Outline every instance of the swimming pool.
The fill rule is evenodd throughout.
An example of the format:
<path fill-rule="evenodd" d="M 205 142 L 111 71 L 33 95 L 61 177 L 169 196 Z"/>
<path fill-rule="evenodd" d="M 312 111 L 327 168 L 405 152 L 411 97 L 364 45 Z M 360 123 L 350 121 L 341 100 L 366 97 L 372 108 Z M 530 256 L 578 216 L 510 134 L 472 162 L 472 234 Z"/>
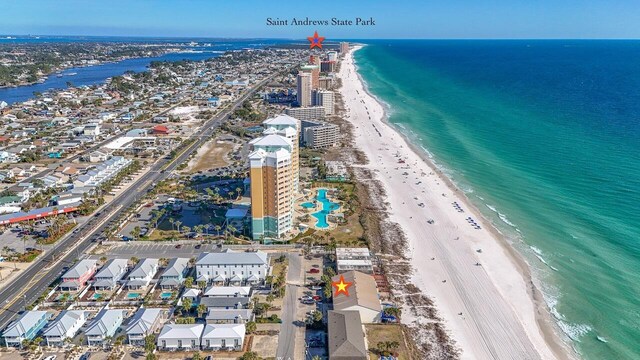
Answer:
<path fill-rule="evenodd" d="M 160 296 L 161 299 L 167 299 L 172 297 L 172 292 L 162 292 Z"/>
<path fill-rule="evenodd" d="M 315 207 L 315 204 L 312 202 L 304 202 L 306 203 L 302 203 L 301 206 L 306 209 L 313 208 Z"/>
<path fill-rule="evenodd" d="M 318 211 L 311 214 L 317 221 L 315 227 L 322 229 L 329 227 L 327 220 L 327 216 L 333 211 L 340 209 L 340 204 L 330 201 L 327 197 L 327 189 L 319 189 L 316 198 L 322 205 L 321 210 Z"/>
<path fill-rule="evenodd" d="M 139 293 L 128 293 L 127 296 L 128 299 L 136 299 L 140 297 L 142 295 Z"/>
<path fill-rule="evenodd" d="M 102 294 L 96 293 L 95 292 L 92 296 L 92 299 L 97 300 L 101 298 L 102 298 Z"/>

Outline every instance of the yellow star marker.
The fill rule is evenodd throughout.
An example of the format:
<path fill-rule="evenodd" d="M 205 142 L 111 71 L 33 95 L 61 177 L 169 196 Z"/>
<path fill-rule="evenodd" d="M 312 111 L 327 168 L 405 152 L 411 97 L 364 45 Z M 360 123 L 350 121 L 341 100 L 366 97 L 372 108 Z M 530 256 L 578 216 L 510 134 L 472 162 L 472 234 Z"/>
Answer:
<path fill-rule="evenodd" d="M 336 289 L 335 294 L 334 292 L 334 297 L 336 297 L 341 293 L 343 293 L 347 296 L 349 296 L 349 292 L 348 289 L 352 284 L 352 282 L 346 282 L 344 279 L 343 275 L 340 275 L 340 281 L 338 282 L 333 282 L 332 284 Z"/>

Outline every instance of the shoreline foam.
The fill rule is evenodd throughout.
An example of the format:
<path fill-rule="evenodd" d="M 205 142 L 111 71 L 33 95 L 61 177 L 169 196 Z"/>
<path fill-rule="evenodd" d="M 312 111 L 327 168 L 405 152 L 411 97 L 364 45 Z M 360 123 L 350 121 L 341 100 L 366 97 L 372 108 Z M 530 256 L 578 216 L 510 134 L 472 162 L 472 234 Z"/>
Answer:
<path fill-rule="evenodd" d="M 479 320 L 485 315 L 481 304 L 459 301 L 463 295 L 479 296 L 461 286 L 469 280 L 461 279 L 457 286 L 463 288 L 452 291 L 434 290 L 440 287 L 433 268 L 439 267 L 415 259 L 425 252 L 416 251 L 416 245 L 423 247 L 413 233 L 424 231 L 419 224 L 407 224 L 407 213 L 416 214 L 401 208 L 394 197 L 406 196 L 409 189 L 401 190 L 409 177 L 402 184 L 400 176 L 396 175 L 397 179 L 381 179 L 388 193 L 390 208 L 389 214 L 392 221 L 399 223 L 404 230 L 411 246 L 412 262 L 415 271 L 414 282 L 422 288 L 424 294 L 433 298 L 455 340 L 463 351 L 462 358 L 500 358 L 500 353 L 521 353 L 531 358 L 557 358 L 562 359 L 575 357 L 568 344 L 563 343 L 555 330 L 551 315 L 542 294 L 534 283 L 530 269 L 524 258 L 490 222 L 486 220 L 468 198 L 431 159 L 429 151 L 412 143 L 408 135 L 387 121 L 388 105 L 369 92 L 353 60 L 353 52 L 358 51 L 358 47 L 348 53 L 340 72 L 340 77 L 343 81 L 341 92 L 348 109 L 348 119 L 356 129 L 362 126 L 366 128 L 370 109 L 373 114 L 370 123 L 376 123 L 375 129 L 392 138 L 395 145 L 384 144 L 385 136 L 378 146 L 398 148 L 407 159 L 405 166 L 415 162 L 416 167 L 429 169 L 429 176 L 419 180 L 432 184 L 431 180 L 437 182 L 435 188 L 443 184 L 451 196 L 447 201 L 457 201 L 466 210 L 465 217 L 471 215 L 484 228 L 475 234 L 467 229 L 455 228 L 460 222 L 455 213 L 442 208 L 442 199 L 417 193 L 408 194 L 410 200 L 415 195 L 425 198 L 428 209 L 431 201 L 439 203 L 436 209 L 429 209 L 435 214 L 446 217 L 455 224 L 452 230 L 473 238 L 477 234 L 480 239 L 470 239 L 465 259 L 492 260 L 482 267 L 496 292 L 489 291 L 496 302 L 503 302 L 503 312 L 509 312 L 501 322 L 489 319 Z M 383 160 L 385 151 L 381 147 L 376 152 L 367 141 L 366 135 L 359 130 L 356 134 L 356 145 L 363 151 L 368 147 L 367 155 L 388 173 L 403 166 L 393 162 Z M 460 321 L 452 307 L 452 302 L 461 305 L 476 317 L 471 326 Z M 475 254 L 469 249 L 479 245 L 491 247 L 493 258 L 484 254 Z M 355 102 L 345 92 L 362 90 Z M 367 114 L 359 114 L 353 110 L 353 106 L 366 107 Z M 508 346 L 510 336 L 515 336 L 520 344 Z M 461 246 L 452 246 L 441 253 L 446 254 L 453 250 L 459 251 Z M 462 271 L 458 269 L 450 269 L 441 273 L 451 275 Z M 433 243 L 443 243 L 443 239 L 438 239 L 434 230 Z M 500 336 L 494 333 L 506 326 L 506 332 Z M 373 112 L 375 105 L 382 111 Z M 348 76 L 352 69 L 356 76 Z M 440 248 L 448 244 L 434 244 Z M 438 223 L 429 227 L 439 227 Z M 350 66 L 348 71 L 344 65 Z"/>

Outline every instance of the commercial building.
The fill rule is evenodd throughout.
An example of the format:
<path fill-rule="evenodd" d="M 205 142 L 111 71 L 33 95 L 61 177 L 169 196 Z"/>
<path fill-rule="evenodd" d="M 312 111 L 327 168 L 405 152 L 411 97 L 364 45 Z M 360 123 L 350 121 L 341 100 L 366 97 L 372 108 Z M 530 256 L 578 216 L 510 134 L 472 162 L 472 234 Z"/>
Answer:
<path fill-rule="evenodd" d="M 326 115 L 324 107 L 320 106 L 314 106 L 312 107 L 307 107 L 289 108 L 285 109 L 285 114 L 300 120 L 321 120 L 325 119 Z"/>
<path fill-rule="evenodd" d="M 336 262 L 338 274 L 353 270 L 368 274 L 373 274 L 373 269 L 370 252 L 368 248 L 336 248 Z"/>
<path fill-rule="evenodd" d="M 313 97 L 313 106 L 322 106 L 324 109 L 325 115 L 330 115 L 334 114 L 334 108 L 335 104 L 334 97 L 334 92 L 327 90 L 314 90 Z"/>
<path fill-rule="evenodd" d="M 342 275 L 344 281 L 351 284 L 348 289 L 349 296 L 342 293 L 337 294 L 334 286 L 333 290 L 333 309 L 339 311 L 359 311 L 361 319 L 363 323 L 372 323 L 379 322 L 381 317 L 382 307 L 378 295 L 377 286 L 374 278 L 370 275 L 356 271 L 349 271 L 336 276 L 331 280 L 337 283 Z"/>
<path fill-rule="evenodd" d="M 312 83 L 311 74 L 309 73 L 300 72 L 297 76 L 297 102 L 300 107 L 306 107 L 311 106 L 312 98 Z"/>
<path fill-rule="evenodd" d="M 323 122 L 315 121 L 305 120 L 301 122 L 302 130 L 302 143 L 307 147 L 315 149 L 320 149 L 332 147 L 336 145 L 339 137 L 339 128 L 337 125 Z"/>

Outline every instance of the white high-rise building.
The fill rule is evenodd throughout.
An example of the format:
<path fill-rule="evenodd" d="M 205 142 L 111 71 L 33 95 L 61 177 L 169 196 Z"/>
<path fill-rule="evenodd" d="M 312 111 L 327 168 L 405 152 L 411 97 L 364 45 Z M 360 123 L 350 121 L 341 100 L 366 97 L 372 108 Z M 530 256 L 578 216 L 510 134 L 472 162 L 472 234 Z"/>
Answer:
<path fill-rule="evenodd" d="M 304 72 L 300 72 L 297 77 L 297 101 L 300 107 L 306 107 L 311 106 L 312 102 L 312 83 L 311 74 Z"/>
<path fill-rule="evenodd" d="M 335 51 L 330 51 L 327 53 L 328 61 L 337 61 L 338 53 Z"/>
<path fill-rule="evenodd" d="M 334 94 L 332 91 L 324 90 L 315 90 L 314 93 L 313 106 L 323 106 L 326 115 L 332 115 L 334 112 Z"/>

